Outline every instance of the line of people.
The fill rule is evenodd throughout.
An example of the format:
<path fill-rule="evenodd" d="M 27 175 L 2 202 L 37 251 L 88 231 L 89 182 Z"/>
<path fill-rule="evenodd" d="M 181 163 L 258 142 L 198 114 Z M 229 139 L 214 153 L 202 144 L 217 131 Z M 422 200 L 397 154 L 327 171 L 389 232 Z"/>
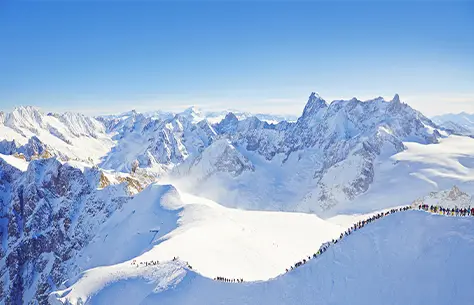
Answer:
<path fill-rule="evenodd" d="M 214 280 L 218 281 L 222 281 L 232 283 L 243 283 L 244 280 L 242 279 L 229 279 L 222 277 L 215 277 Z"/>
<path fill-rule="evenodd" d="M 333 239 L 329 242 L 323 243 L 320 247 L 318 251 L 311 256 L 309 256 L 289 267 L 289 269 L 286 269 L 286 273 L 301 266 L 305 264 L 310 260 L 318 257 L 324 253 L 332 245 L 336 244 L 340 241 L 345 237 L 350 235 L 354 232 L 362 228 L 366 225 L 377 220 L 389 215 L 397 212 L 406 211 L 412 209 L 412 206 L 406 206 L 401 208 L 392 209 L 386 212 L 381 212 L 368 218 L 364 220 L 359 221 L 342 233 L 340 235 L 338 239 Z"/>
<path fill-rule="evenodd" d="M 139 266 L 146 266 L 144 267 L 152 266 L 156 266 L 160 264 L 161 263 L 157 260 L 154 260 L 137 262 L 137 260 L 135 259 L 131 261 L 131 265 L 135 265 L 138 269 Z M 185 262 L 187 267 L 188 268 L 192 270 L 193 269 L 191 265 L 187 262 Z M 177 261 L 178 259 L 177 257 L 173 257 L 172 261 Z"/>
<path fill-rule="evenodd" d="M 467 208 L 459 208 L 457 207 L 449 209 L 450 208 L 444 208 L 440 206 L 436 206 L 424 204 L 422 204 L 418 206 L 418 210 L 423 210 L 429 212 L 442 215 L 457 216 L 474 216 L 474 206 L 472 209 L 470 206 Z"/>
<path fill-rule="evenodd" d="M 286 269 L 286 273 L 305 264 L 310 260 L 318 257 L 324 253 L 331 246 L 337 243 L 347 236 L 351 235 L 354 232 L 362 228 L 366 225 L 384 217 L 395 213 L 405 211 L 416 208 L 416 204 L 415 206 L 407 206 L 400 208 L 392 209 L 386 212 L 381 212 L 366 219 L 353 224 L 349 229 L 340 234 L 339 238 L 324 243 L 320 246 L 319 250 L 312 255 L 305 258 Z M 432 213 L 453 216 L 474 216 L 474 207 L 464 208 L 444 208 L 440 206 L 436 206 L 424 204 L 420 204 L 417 209 Z M 232 283 L 243 283 L 244 279 L 230 279 L 223 277 L 215 277 L 214 280 Z M 140 265 L 144 264 L 147 266 L 159 264 L 159 261 L 141 262 L 137 264 L 136 260 L 132 260 L 132 265 Z M 173 261 L 177 261 L 178 257 L 173 257 Z M 192 269 L 188 262 L 187 264 L 188 268 Z"/>

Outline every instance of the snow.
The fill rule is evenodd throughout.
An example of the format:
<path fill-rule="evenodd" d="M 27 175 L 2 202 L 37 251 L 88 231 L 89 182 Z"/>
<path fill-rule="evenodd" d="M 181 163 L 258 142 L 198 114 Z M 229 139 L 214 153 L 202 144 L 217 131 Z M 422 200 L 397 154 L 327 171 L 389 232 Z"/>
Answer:
<path fill-rule="evenodd" d="M 315 252 L 321 244 L 336 237 L 353 223 L 380 211 L 417 201 L 450 207 L 471 205 L 474 192 L 474 138 L 452 135 L 401 101 L 397 94 L 390 103 L 380 98 L 364 102 L 354 99 L 329 103 L 313 93 L 297 123 L 283 122 L 281 117 L 266 115 L 251 116 L 246 113 L 206 112 L 194 107 L 177 114 L 161 112 L 142 114 L 135 112 L 95 119 L 72 113 L 46 115 L 34 107 L 19 107 L 9 114 L 0 114 L 0 140 L 15 141 L 2 143 L 2 152 L 12 153 L 21 145 L 42 146 L 66 165 L 59 176 L 60 163 L 54 159 L 28 162 L 10 155 L 0 155 L 5 162 L 22 171 L 32 168 L 31 173 L 14 182 L 19 173 L 9 168 L 4 177 L 13 181 L 0 192 L 6 199 L 10 188 L 26 179 L 33 196 L 26 206 L 33 215 L 55 210 L 54 222 L 80 228 L 65 240 L 74 248 L 72 261 L 53 257 L 53 252 L 40 252 L 46 268 L 41 274 L 32 272 L 23 278 L 31 284 L 23 291 L 26 302 L 35 297 L 38 282 L 44 284 L 48 276 L 55 276 L 51 303 L 128 304 L 361 304 L 369 297 L 376 304 L 421 304 L 422 299 L 431 304 L 462 304 L 466 298 L 463 290 L 474 282 L 471 265 L 455 275 L 462 257 L 451 248 L 464 253 L 472 253 L 472 219 L 457 219 L 416 212 L 404 212 L 376 222 L 335 246 L 322 257 L 288 274 L 282 274 L 289 266 Z M 18 190 L 17 210 L 5 204 L 4 211 L 21 222 L 18 243 L 23 239 L 23 221 L 34 241 L 52 227 L 60 237 L 69 229 L 47 225 L 47 229 L 30 228 L 35 221 L 44 224 L 48 217 L 16 217 L 23 208 L 23 192 Z M 246 283 L 233 285 L 209 280 L 215 276 L 245 279 Z M 19 274 L 15 267 L 7 266 L 5 257 L 1 270 L 5 275 Z M 139 184 L 132 192 L 123 179 L 133 179 Z M 155 266 L 142 266 L 149 261 L 160 262 Z M 33 268 L 33 260 L 28 259 L 24 266 Z M 53 267 L 65 273 L 51 275 Z M 141 189 L 158 178 L 160 183 Z M 77 241 L 76 232 L 88 238 Z M 455 292 L 447 293 L 443 287 L 451 287 Z M 62 285 L 56 285 L 64 278 L 70 279 Z M 3 236 L 6 245 L 11 236 Z M 275 126 L 265 122 L 281 122 Z M 428 288 L 436 290 L 428 296 Z"/>
<path fill-rule="evenodd" d="M 26 144 L 31 137 L 35 136 L 51 150 L 59 152 L 63 155 L 71 159 L 90 160 L 96 163 L 110 150 L 114 143 L 106 133 L 102 124 L 94 119 L 77 114 L 68 113 L 61 115 L 46 115 L 39 110 L 33 107 L 18 107 L 13 110 L 13 112 L 6 114 L 4 121 L 0 121 L 0 140 L 14 141 L 20 145 Z"/>
<path fill-rule="evenodd" d="M 317 149 L 306 149 L 293 154 L 283 163 L 283 157 L 279 155 L 269 161 L 257 153 L 248 151 L 243 147 L 235 145 L 236 150 L 250 161 L 254 171 L 245 171 L 237 177 L 218 171 L 195 186 L 190 184 L 194 171 L 190 171 L 191 175 L 180 179 L 172 179 L 171 182 L 184 190 L 219 202 L 225 206 L 255 210 L 278 210 L 312 212 L 316 213 L 322 217 L 330 217 L 340 214 L 365 213 L 410 203 L 416 199 L 422 197 L 433 191 L 441 191 L 457 185 L 466 192 L 474 194 L 474 143 L 472 138 L 453 135 L 440 139 L 439 143 L 429 145 L 412 142 L 404 142 L 406 150 L 393 154 L 393 147 L 381 148 L 382 153 L 374 162 L 374 178 L 367 192 L 351 200 L 345 199 L 342 190 L 345 182 L 362 176 L 361 169 L 364 165 L 360 158 L 352 154 L 325 172 L 321 182 L 339 198 L 339 204 L 326 211 L 314 209 L 316 199 L 310 199 L 307 204 L 301 200 L 307 192 L 318 188 L 318 180 L 314 179 L 314 173 L 323 166 L 324 153 Z"/>
<path fill-rule="evenodd" d="M 464 254 L 474 251 L 473 235 L 474 219 L 450 218 L 415 211 L 393 215 L 383 219 L 357 232 L 342 242 L 334 246 L 319 259 L 313 260 L 294 271 L 268 282 L 243 284 L 230 284 L 213 282 L 194 274 L 190 274 L 176 288 L 161 294 L 150 294 L 141 304 L 280 304 L 386 304 L 471 304 L 470 287 L 473 277 L 474 266 Z"/>
<path fill-rule="evenodd" d="M 17 132 L 13 129 L 9 127 L 2 124 L 0 124 L 0 140 L 4 140 L 11 141 L 15 140 L 18 144 L 23 145 L 27 143 L 28 139 Z"/>
<path fill-rule="evenodd" d="M 83 264 L 87 267 L 112 264 L 135 258 L 139 261 L 153 260 L 166 261 L 176 257 L 191 263 L 194 268 L 207 277 L 224 276 L 244 277 L 248 280 L 264 280 L 278 275 L 289 265 L 300 257 L 302 253 L 313 253 L 320 244 L 339 235 L 343 228 L 324 221 L 315 215 L 298 213 L 285 213 L 237 210 L 224 207 L 212 201 L 181 192 L 177 193 L 173 187 L 169 186 L 152 185 L 141 193 L 122 210 L 115 214 L 95 237 L 80 256 L 93 258 L 93 265 Z M 262 257 L 268 257 L 265 264 L 261 264 Z M 123 250 L 122 244 L 128 244 L 127 248 Z M 158 236 L 153 232 L 159 227 Z"/>
<path fill-rule="evenodd" d="M 135 266 L 128 262 L 90 270 L 80 276 L 75 284 L 64 290 L 53 293 L 50 297 L 50 302 L 70 302 L 75 305 L 81 297 L 82 301 L 89 300 L 89 304 L 110 303 L 113 299 L 115 304 L 224 304 L 367 304 L 367 298 L 375 304 L 471 304 L 470 288 L 473 282 L 474 266 L 464 254 L 474 252 L 474 219 L 433 215 L 420 211 L 409 211 L 394 214 L 370 224 L 333 246 L 321 256 L 294 270 L 266 281 L 238 283 L 228 283 L 213 281 L 201 272 L 205 269 L 196 268 L 189 256 L 187 261 L 194 267 L 192 272 L 180 261 L 160 261 L 160 265 L 149 267 Z M 270 248 L 268 255 L 262 255 L 255 266 L 258 270 L 276 257 L 281 258 L 280 252 L 283 248 Z M 285 228 L 294 233 L 293 238 L 307 238 L 292 225 Z M 237 251 L 246 245 L 245 240 L 239 240 L 230 235 Z M 306 229 L 307 233 L 314 243 L 320 232 Z M 244 273 L 240 268 L 235 268 L 235 278 Z M 209 264 L 219 264 L 219 258 L 212 257 Z M 207 248 L 209 243 L 201 246 L 210 253 L 216 250 Z M 219 233 L 205 236 L 212 241 Z M 311 253 L 301 251 L 299 259 Z M 238 260 L 227 263 L 239 266 Z M 249 275 L 255 271 L 244 269 Z M 220 249 L 226 249 L 228 245 L 221 245 Z M 271 238 L 278 238 L 280 231 Z M 220 230 L 227 230 L 225 225 Z"/>
<path fill-rule="evenodd" d="M 441 126 L 452 130 L 461 134 L 474 135 L 474 114 L 468 114 L 464 112 L 457 114 L 446 114 L 433 117 L 432 120 Z"/>
<path fill-rule="evenodd" d="M 379 158 L 376 163 L 374 176 L 375 178 L 368 191 L 349 203 L 337 206 L 326 216 L 332 216 L 340 214 L 365 213 L 404 204 L 410 204 L 415 200 L 433 192 L 443 191 L 456 185 L 469 194 L 474 194 L 474 169 L 465 166 L 474 159 L 474 139 L 468 137 L 450 136 L 441 140 L 438 144 L 427 145 L 410 142 L 403 143 L 408 149 L 387 158 Z"/>
<path fill-rule="evenodd" d="M 83 270 L 89 269 L 77 283 L 67 289 L 69 292 L 66 299 L 75 301 L 80 297 L 84 300 L 106 286 L 109 282 L 124 278 L 131 278 L 139 276 L 136 266 L 132 265 L 132 259 L 141 262 L 156 260 L 163 262 L 171 261 L 175 257 L 187 262 L 202 275 L 211 278 L 218 276 L 231 277 L 242 277 L 249 281 L 266 280 L 280 274 L 303 255 L 314 253 L 322 243 L 337 237 L 344 228 L 309 214 L 249 211 L 226 208 L 212 201 L 179 192 L 171 186 L 163 186 L 154 184 L 139 194 L 122 210 L 117 211 L 107 223 L 102 227 L 89 244 L 77 257 L 76 262 Z"/>
<path fill-rule="evenodd" d="M 12 155 L 6 155 L 0 154 L 0 158 L 2 159 L 9 164 L 18 169 L 24 172 L 25 171 L 27 170 L 28 166 L 29 163 L 26 161 L 20 158 L 18 158 Z"/>

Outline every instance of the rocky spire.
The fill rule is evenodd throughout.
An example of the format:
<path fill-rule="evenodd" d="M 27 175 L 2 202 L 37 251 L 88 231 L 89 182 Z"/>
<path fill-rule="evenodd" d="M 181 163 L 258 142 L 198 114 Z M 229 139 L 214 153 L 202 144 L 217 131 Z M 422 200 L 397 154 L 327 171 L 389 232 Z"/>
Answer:
<path fill-rule="evenodd" d="M 328 107 L 326 101 L 319 96 L 319 94 L 312 92 L 305 107 L 303 112 L 302 117 L 307 117 L 315 114 L 318 113 L 320 109 Z"/>
<path fill-rule="evenodd" d="M 452 189 L 450 191 L 447 198 L 451 200 L 455 200 L 461 196 L 465 194 L 465 193 L 462 192 L 458 187 L 454 185 Z"/>
<path fill-rule="evenodd" d="M 401 103 L 400 100 L 398 93 L 397 95 L 396 93 L 391 102 L 394 103 Z"/>

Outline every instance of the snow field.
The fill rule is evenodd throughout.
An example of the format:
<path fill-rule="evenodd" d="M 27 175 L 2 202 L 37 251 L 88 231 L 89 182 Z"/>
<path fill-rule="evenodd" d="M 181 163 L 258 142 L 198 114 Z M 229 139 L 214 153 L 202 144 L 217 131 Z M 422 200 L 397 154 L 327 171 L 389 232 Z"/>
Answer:
<path fill-rule="evenodd" d="M 76 292 L 57 298 L 51 295 L 51 300 L 72 301 L 89 299 L 91 304 L 101 304 L 98 300 L 119 300 L 118 295 L 131 304 L 266 304 L 373 304 L 470 304 L 470 286 L 474 280 L 474 266 L 464 254 L 474 252 L 474 219 L 466 217 L 445 217 L 417 211 L 409 211 L 396 213 L 378 220 L 352 233 L 350 238 L 345 238 L 332 246 L 321 256 L 290 272 L 267 281 L 248 282 L 235 284 L 210 280 L 202 275 L 186 269 L 182 262 L 164 262 L 156 267 L 148 268 L 134 268 L 143 274 L 131 274 L 132 264 L 120 264 L 105 271 L 102 267 L 93 270 L 95 279 L 105 279 L 98 284 L 84 275 L 71 289 Z M 131 296 L 127 287 L 141 287 L 140 293 Z M 154 277 L 149 270 L 155 270 Z M 104 283 L 109 283 L 106 289 Z"/>

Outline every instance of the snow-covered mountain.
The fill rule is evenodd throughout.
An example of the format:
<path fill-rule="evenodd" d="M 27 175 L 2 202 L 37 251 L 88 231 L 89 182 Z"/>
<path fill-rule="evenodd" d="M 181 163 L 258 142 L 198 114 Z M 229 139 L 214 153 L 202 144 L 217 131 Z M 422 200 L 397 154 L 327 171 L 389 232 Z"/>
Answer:
<path fill-rule="evenodd" d="M 170 186 L 151 185 L 122 210 L 112 216 L 82 253 L 78 264 L 96 266 L 82 258 L 90 257 L 101 266 L 92 268 L 57 288 L 49 297 L 50 304 L 224 304 L 228 305 L 247 304 L 327 304 L 367 304 L 367 294 L 376 304 L 470 304 L 470 287 L 474 270 L 465 255 L 473 251 L 474 219 L 427 214 L 422 211 L 410 211 L 391 215 L 368 226 L 337 243 L 319 258 L 310 260 L 304 265 L 285 274 L 285 268 L 315 252 L 326 241 L 335 238 L 349 226 L 370 215 L 344 215 L 324 220 L 315 215 L 279 212 L 248 211 L 225 208 L 213 202 L 182 193 Z M 245 283 L 229 283 L 211 280 L 217 276 L 244 279 Z"/>
<path fill-rule="evenodd" d="M 312 93 L 300 117 L 295 121 L 281 121 L 275 125 L 253 116 L 228 112 L 205 113 L 194 106 L 178 114 L 162 112 L 143 114 L 133 111 L 116 116 L 105 116 L 95 119 L 73 114 L 44 114 L 32 107 L 15 109 L 11 114 L 3 115 L 4 139 L 0 146 L 0 153 L 22 155 L 28 160 L 41 157 L 57 156 L 63 160 L 77 159 L 95 164 L 104 169 L 129 173 L 137 168 L 152 176 L 176 183 L 188 191 L 235 207 L 255 209 L 301 211 L 321 213 L 358 201 L 383 175 L 380 170 L 390 171 L 396 164 L 395 156 L 417 143 L 426 147 L 442 144 L 450 133 L 402 102 L 397 94 L 390 102 L 379 97 L 369 101 L 351 100 L 339 100 L 328 103 L 316 93 Z M 418 197 L 432 190 L 432 184 L 427 184 L 419 189 Z M 457 178 L 442 184 L 441 190 L 461 181 Z M 406 161 L 396 167 L 401 168 L 413 160 Z M 405 169 L 406 180 L 413 178 Z M 404 203 L 411 202 L 414 198 L 406 197 Z M 219 118 L 215 124 L 209 118 Z M 466 171 L 464 180 L 471 175 Z M 387 183 L 382 179 L 380 184 Z"/>
<path fill-rule="evenodd" d="M 232 113 L 240 120 L 242 120 L 251 117 L 256 117 L 260 120 L 275 124 L 282 121 L 296 121 L 298 116 L 290 115 L 269 114 L 244 112 L 232 109 L 220 111 L 208 111 L 195 106 L 192 106 L 180 112 L 172 112 L 157 110 L 159 111 L 150 111 L 141 113 L 144 117 L 165 120 L 170 119 L 176 115 L 184 116 L 193 123 L 197 123 L 203 120 L 206 120 L 212 124 L 218 123 L 225 118 L 228 113 Z M 116 115 L 103 115 L 96 118 L 101 121 L 118 120 L 126 119 L 131 116 L 139 113 L 134 110 Z"/>
<path fill-rule="evenodd" d="M 361 101 L 354 98 L 348 101 L 338 100 L 329 104 L 314 92 L 309 98 L 301 116 L 295 121 L 283 121 L 273 124 L 247 114 L 227 112 L 203 112 L 194 106 L 178 114 L 162 112 L 143 114 L 133 111 L 116 116 L 105 116 L 95 119 L 73 114 L 56 115 L 52 114 L 46 115 L 31 107 L 15 109 L 13 113 L 4 115 L 2 129 L 8 131 L 0 147 L 0 153 L 24 155 L 26 159 L 51 156 L 59 156 L 62 160 L 75 159 L 86 160 L 104 169 L 128 173 L 137 168 L 153 176 L 176 182 L 189 191 L 241 208 L 321 212 L 326 211 L 341 204 L 352 202 L 367 192 L 376 179 L 378 163 L 394 162 L 388 159 L 407 149 L 407 143 L 418 143 L 425 146 L 438 143 L 449 134 L 417 111 L 402 102 L 397 94 L 390 102 L 379 98 L 367 101 Z M 425 188 L 419 191 L 427 192 L 433 190 Z M 215 124 L 210 118 L 219 118 Z"/>
<path fill-rule="evenodd" d="M 284 121 L 275 125 L 264 122 L 255 117 L 240 120 L 230 112 L 220 123 L 213 125 L 214 129 L 219 136 L 229 139 L 236 149 L 250 161 L 254 169 L 237 176 L 224 175 L 219 171 L 215 171 L 216 175 L 198 183 L 193 187 L 189 185 L 187 164 L 180 164 L 176 172 L 185 175 L 177 183 L 182 182 L 189 190 L 233 206 L 255 209 L 265 209 L 311 211 L 320 213 L 342 203 L 348 203 L 366 193 L 375 180 L 378 162 L 386 162 L 388 167 L 395 162 L 389 158 L 407 149 L 407 143 L 418 143 L 424 146 L 438 143 L 448 134 L 423 115 L 402 102 L 397 95 L 390 102 L 379 98 L 363 102 L 356 99 L 345 101 L 335 101 L 329 104 L 314 92 L 309 98 L 301 116 L 293 123 Z M 420 191 L 427 192 L 428 185 Z M 205 149 L 201 154 L 206 155 Z"/>
<path fill-rule="evenodd" d="M 447 208 L 467 208 L 474 207 L 474 200 L 472 196 L 467 193 L 460 190 L 457 186 L 454 186 L 450 189 L 437 192 L 432 192 L 425 196 L 414 201 L 414 204 L 418 205 L 420 204 L 424 204 L 436 206 L 441 206 Z"/>
<path fill-rule="evenodd" d="M 433 117 L 432 119 L 434 122 L 447 129 L 449 129 L 459 134 L 463 135 L 467 135 L 474 136 L 474 114 L 470 114 L 462 112 L 458 114 L 446 114 Z"/>
<path fill-rule="evenodd" d="M 0 113 L 0 184 L 2 249 L 0 259 L 0 303 L 44 303 L 52 291 L 51 302 L 76 302 L 99 292 L 93 303 L 113 303 L 107 287 L 110 281 L 141 291 L 144 303 L 155 299 L 148 287 L 175 297 L 172 287 L 188 289 L 187 278 L 208 284 L 206 277 L 243 277 L 250 280 L 265 280 L 279 275 L 282 269 L 312 249 L 312 242 L 318 244 L 341 233 L 346 224 L 375 211 L 411 203 L 415 200 L 453 205 L 469 205 L 474 191 L 474 139 L 452 128 L 441 127 L 400 100 L 397 94 L 390 102 L 379 97 L 365 102 L 356 99 L 328 102 L 313 92 L 297 120 L 235 112 L 205 112 L 194 107 L 180 113 L 157 112 L 147 113 L 130 112 L 95 118 L 73 113 L 47 114 L 34 107 L 18 107 L 10 113 Z M 156 259 L 166 263 L 164 269 L 128 269 L 133 259 L 149 260 Z M 221 296 L 229 299 L 231 304 L 240 303 L 232 290 L 226 291 Z M 268 282 L 268 287 L 278 287 L 278 282 L 288 284 L 285 279 Z M 253 285 L 248 289 L 260 291 L 260 285 Z M 144 287 L 141 278 L 149 279 L 149 285 Z M 192 273 L 183 261 L 189 262 L 193 267 Z M 220 303 L 220 297 L 208 301 Z M 388 272 L 383 268 L 374 272 Z M 311 212 L 305 214 L 287 212 Z"/>
<path fill-rule="evenodd" d="M 74 113 L 55 114 L 51 113 L 47 114 L 36 108 L 29 106 L 16 108 L 10 113 L 6 113 L 0 112 L 0 153 L 9 155 L 12 154 L 20 154 L 28 160 L 40 157 L 56 156 L 62 160 L 79 160 L 93 163 L 98 161 L 101 157 L 111 149 L 113 142 L 105 131 L 104 125 L 95 119 L 80 114 Z"/>
<path fill-rule="evenodd" d="M 69 272 L 75 274 L 81 270 L 75 267 L 76 253 L 90 241 L 96 231 L 107 218 L 129 200 L 126 183 L 111 185 L 104 184 L 103 172 L 96 168 L 86 168 L 82 170 L 68 164 L 63 164 L 54 158 L 31 161 L 28 165 L 23 159 L 0 157 L 0 172 L 1 232 L 2 248 L 0 254 L 0 282 L 1 300 L 7 304 L 33 304 L 35 300 L 39 304 L 45 304 L 48 294 L 55 286 L 68 278 Z"/>

